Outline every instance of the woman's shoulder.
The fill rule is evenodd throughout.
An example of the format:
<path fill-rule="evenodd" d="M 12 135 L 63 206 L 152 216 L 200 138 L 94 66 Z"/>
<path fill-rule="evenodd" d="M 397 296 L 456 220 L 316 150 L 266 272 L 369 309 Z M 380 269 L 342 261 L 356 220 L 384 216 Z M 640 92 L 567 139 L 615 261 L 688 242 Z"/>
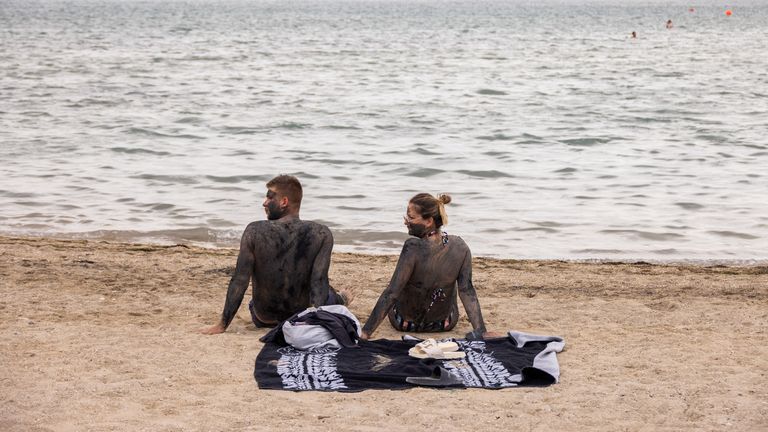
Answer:
<path fill-rule="evenodd" d="M 468 248 L 468 246 L 462 237 L 461 237 L 457 235 L 447 235 L 448 243 L 452 243 L 463 246 Z"/>

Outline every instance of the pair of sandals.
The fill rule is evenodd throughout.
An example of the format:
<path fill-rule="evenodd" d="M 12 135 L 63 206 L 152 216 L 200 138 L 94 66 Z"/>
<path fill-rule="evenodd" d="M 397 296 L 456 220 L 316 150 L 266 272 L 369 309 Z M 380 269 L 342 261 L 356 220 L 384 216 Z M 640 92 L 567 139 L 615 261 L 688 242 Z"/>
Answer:
<path fill-rule="evenodd" d="M 459 347 L 457 343 L 452 341 L 438 342 L 434 339 L 430 338 L 419 343 L 410 349 L 408 354 L 412 357 L 422 359 L 433 359 L 444 360 L 464 358 L 466 354 L 462 351 L 458 351 Z"/>

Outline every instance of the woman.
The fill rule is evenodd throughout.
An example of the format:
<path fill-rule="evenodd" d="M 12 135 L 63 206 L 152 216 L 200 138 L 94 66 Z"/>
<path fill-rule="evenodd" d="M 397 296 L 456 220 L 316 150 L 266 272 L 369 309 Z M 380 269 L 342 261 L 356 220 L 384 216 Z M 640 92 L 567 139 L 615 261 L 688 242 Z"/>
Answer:
<path fill-rule="evenodd" d="M 449 195 L 440 195 L 436 198 L 429 194 L 419 193 L 411 199 L 404 219 L 410 235 L 415 236 L 406 240 L 390 283 L 381 295 L 363 329 L 361 338 L 367 340 L 387 315 L 392 326 L 397 330 L 412 332 L 435 332 L 448 331 L 454 328 L 458 320 L 457 293 L 463 304 L 474 330 L 466 335 L 468 339 L 479 339 L 490 335 L 486 331 L 476 293 L 472 284 L 471 253 L 465 242 L 459 237 L 442 232 L 441 227 L 448 222 L 444 206 L 452 201 Z"/>

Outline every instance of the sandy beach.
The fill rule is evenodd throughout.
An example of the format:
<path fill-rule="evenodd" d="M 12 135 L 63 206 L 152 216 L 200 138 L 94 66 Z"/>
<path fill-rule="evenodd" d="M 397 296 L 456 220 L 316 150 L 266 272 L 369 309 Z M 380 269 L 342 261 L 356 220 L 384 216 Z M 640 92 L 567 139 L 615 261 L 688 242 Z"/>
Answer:
<path fill-rule="evenodd" d="M 244 304 L 226 334 L 204 337 L 195 330 L 214 323 L 220 313 L 237 250 L 48 239 L 0 237 L 0 431 L 195 431 L 307 429 L 312 430 L 601 430 L 768 430 L 768 267 L 699 266 L 474 259 L 474 279 L 489 328 L 498 331 L 514 330 L 563 336 L 567 347 L 560 355 L 561 383 L 548 387 L 498 390 L 444 390 L 370 391 L 351 393 L 260 391 L 251 374 L 264 330 L 253 328 Z M 396 257 L 334 254 L 331 266 L 331 284 L 356 294 L 350 309 L 364 321 L 395 267 Z M 399 338 L 400 334 L 383 324 L 373 338 Z M 471 328 L 462 309 L 462 319 L 452 335 L 461 336 Z"/>

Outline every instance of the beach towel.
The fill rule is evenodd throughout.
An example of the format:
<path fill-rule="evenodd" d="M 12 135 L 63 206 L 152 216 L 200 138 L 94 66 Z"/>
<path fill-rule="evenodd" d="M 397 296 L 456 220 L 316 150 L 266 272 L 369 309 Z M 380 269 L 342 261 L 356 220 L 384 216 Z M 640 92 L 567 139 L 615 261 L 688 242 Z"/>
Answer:
<path fill-rule="evenodd" d="M 562 351 L 565 345 L 562 338 L 555 336 L 543 336 L 512 331 L 504 338 L 470 341 L 463 339 L 453 339 L 466 354 L 465 358 L 440 360 L 430 359 L 420 359 L 409 356 L 408 352 L 420 339 L 359 341 L 357 348 L 335 347 L 326 347 L 310 350 L 302 350 L 274 343 L 266 343 L 256 358 L 254 376 L 260 389 L 335 391 L 353 392 L 371 389 L 406 389 L 425 385 L 425 378 L 441 377 L 436 387 L 455 388 L 459 387 L 497 389 L 526 386 L 546 386 L 559 382 L 560 372 L 556 354 Z"/>

